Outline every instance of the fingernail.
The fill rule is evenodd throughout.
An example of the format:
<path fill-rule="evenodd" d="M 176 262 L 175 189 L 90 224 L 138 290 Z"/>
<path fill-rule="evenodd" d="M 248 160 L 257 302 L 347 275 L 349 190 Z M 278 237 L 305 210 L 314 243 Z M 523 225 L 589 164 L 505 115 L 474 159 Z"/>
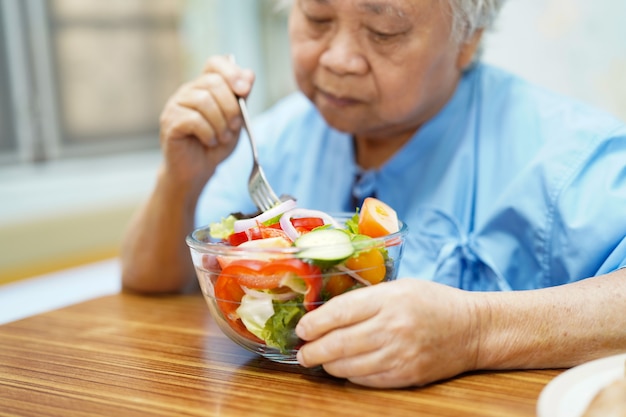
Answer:
<path fill-rule="evenodd" d="M 306 367 L 306 365 L 304 361 L 303 355 L 300 349 L 297 353 L 296 358 L 299 364 L 302 366 Z"/>
<path fill-rule="evenodd" d="M 238 116 L 230 120 L 229 125 L 230 129 L 234 131 L 235 131 L 241 128 L 242 122 L 242 118 Z"/>
<path fill-rule="evenodd" d="M 233 140 L 234 136 L 234 135 L 230 130 L 226 130 L 222 135 L 222 140 L 223 138 L 224 143 L 229 143 Z"/>
<path fill-rule="evenodd" d="M 235 83 L 234 86 L 235 92 L 239 94 L 244 94 L 248 92 L 250 86 L 249 82 L 246 81 L 242 79 L 238 79 Z"/>
<path fill-rule="evenodd" d="M 304 326 L 302 326 L 299 322 L 296 326 L 295 331 L 296 335 L 300 338 L 304 340 L 306 340 L 306 332 Z"/>

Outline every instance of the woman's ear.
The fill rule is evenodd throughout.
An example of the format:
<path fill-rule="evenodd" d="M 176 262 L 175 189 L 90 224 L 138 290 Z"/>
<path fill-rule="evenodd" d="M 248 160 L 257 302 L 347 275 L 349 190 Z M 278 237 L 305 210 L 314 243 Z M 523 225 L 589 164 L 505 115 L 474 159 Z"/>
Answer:
<path fill-rule="evenodd" d="M 483 29 L 480 29 L 476 31 L 475 30 L 474 34 L 461 45 L 457 59 L 457 69 L 463 70 L 469 66 L 472 62 L 477 51 L 479 47 L 483 33 Z"/>

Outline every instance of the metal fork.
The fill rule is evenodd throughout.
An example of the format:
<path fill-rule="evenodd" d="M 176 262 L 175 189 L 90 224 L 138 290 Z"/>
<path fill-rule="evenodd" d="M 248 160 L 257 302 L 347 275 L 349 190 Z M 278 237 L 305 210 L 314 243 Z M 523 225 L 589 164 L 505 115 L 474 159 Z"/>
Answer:
<path fill-rule="evenodd" d="M 277 196 L 268 182 L 263 171 L 258 159 L 258 155 L 256 145 L 251 132 L 246 103 L 242 97 L 237 97 L 243 120 L 243 126 L 247 133 L 251 145 L 253 160 L 253 165 L 248 182 L 248 190 L 251 198 L 255 205 L 262 211 L 266 211 L 282 201 Z"/>

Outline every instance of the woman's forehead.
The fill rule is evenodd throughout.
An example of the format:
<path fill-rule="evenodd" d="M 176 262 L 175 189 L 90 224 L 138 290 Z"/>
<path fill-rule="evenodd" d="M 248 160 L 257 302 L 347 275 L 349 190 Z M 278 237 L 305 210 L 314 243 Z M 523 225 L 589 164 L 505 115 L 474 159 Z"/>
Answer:
<path fill-rule="evenodd" d="M 427 12 L 431 12 L 436 9 L 441 10 L 443 6 L 448 5 L 448 1 L 442 0 L 297 0 L 303 4 L 310 3 L 331 7 L 337 9 L 356 10 L 363 13 L 385 16 L 400 17 L 406 17 L 425 14 Z"/>

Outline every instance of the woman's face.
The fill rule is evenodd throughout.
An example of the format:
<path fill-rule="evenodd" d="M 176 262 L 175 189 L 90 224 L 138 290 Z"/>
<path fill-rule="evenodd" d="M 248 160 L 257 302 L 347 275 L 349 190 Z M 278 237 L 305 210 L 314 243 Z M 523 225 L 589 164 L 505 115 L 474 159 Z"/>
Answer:
<path fill-rule="evenodd" d="M 295 0 L 289 20 L 289 28 L 294 72 L 299 88 L 313 102 L 330 125 L 340 130 L 368 139 L 410 135 L 422 124 L 437 113 L 453 94 L 463 66 L 468 63 L 466 48 L 454 42 L 451 33 L 452 22 L 448 2 L 439 0 Z"/>

